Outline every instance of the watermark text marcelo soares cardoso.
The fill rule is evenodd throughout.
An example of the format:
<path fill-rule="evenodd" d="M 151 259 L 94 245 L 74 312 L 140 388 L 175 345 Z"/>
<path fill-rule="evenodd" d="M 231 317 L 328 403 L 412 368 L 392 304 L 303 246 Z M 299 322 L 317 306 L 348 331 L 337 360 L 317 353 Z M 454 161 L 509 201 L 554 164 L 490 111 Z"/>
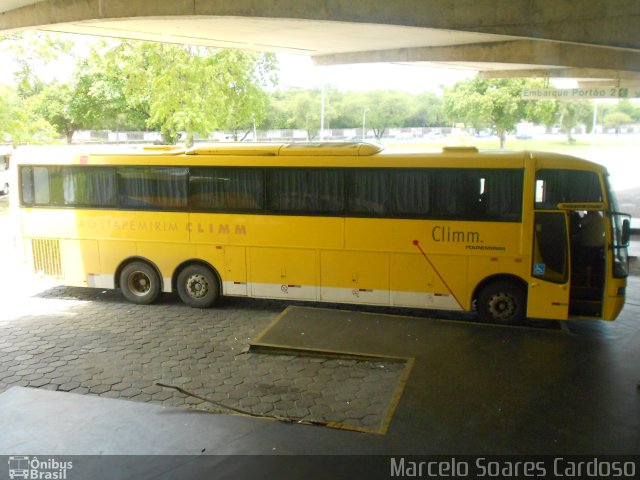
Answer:
<path fill-rule="evenodd" d="M 580 460 L 558 457 L 542 460 L 490 459 L 482 456 L 472 460 L 465 460 L 453 458 L 445 460 L 420 461 L 401 457 L 391 457 L 390 462 L 390 476 L 401 478 L 434 478 L 445 477 L 462 478 L 466 477 L 475 478 L 541 477 L 554 476 L 558 478 L 636 478 L 637 466 L 636 461 L 612 460 L 606 460 L 595 457 L 585 460 Z"/>

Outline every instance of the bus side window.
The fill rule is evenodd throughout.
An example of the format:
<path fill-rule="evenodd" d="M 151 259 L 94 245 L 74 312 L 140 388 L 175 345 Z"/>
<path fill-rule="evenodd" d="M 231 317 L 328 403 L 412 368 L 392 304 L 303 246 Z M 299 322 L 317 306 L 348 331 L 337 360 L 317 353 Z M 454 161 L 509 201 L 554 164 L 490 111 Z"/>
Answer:
<path fill-rule="evenodd" d="M 20 170 L 20 187 L 22 203 L 27 206 L 31 206 L 34 202 L 33 167 L 22 167 Z"/>
<path fill-rule="evenodd" d="M 523 171 L 519 169 L 503 169 L 469 170 L 444 169 L 432 171 L 433 213 L 435 217 L 446 217 L 472 220 L 501 221 L 520 221 L 522 213 Z"/>
<path fill-rule="evenodd" d="M 537 172 L 536 176 L 535 209 L 557 209 L 558 203 L 569 202 L 602 202 L 604 198 L 598 175 L 594 172 L 575 170 L 559 170 L 545 169 Z"/>
<path fill-rule="evenodd" d="M 433 189 L 433 214 L 437 217 L 457 217 L 464 213 L 464 206 L 462 201 L 464 189 L 462 182 L 463 182 L 461 172 L 453 170 L 434 170 Z"/>
<path fill-rule="evenodd" d="M 464 219 L 481 219 L 485 217 L 482 193 L 486 184 L 482 181 L 482 174 L 474 170 L 452 170 L 435 171 L 433 187 L 434 192 L 433 211 L 436 216 Z"/>
<path fill-rule="evenodd" d="M 34 199 L 34 203 L 38 205 L 48 205 L 50 202 L 49 175 L 49 169 L 46 167 L 34 167 L 33 170 Z"/>
<path fill-rule="evenodd" d="M 535 203 L 538 204 L 543 204 L 545 199 L 545 180 L 543 179 L 538 179 L 536 180 L 535 189 Z"/>
<path fill-rule="evenodd" d="M 190 169 L 189 190 L 189 203 L 192 211 L 258 211 L 264 208 L 264 171 L 256 168 L 245 168 L 203 167 Z"/>
<path fill-rule="evenodd" d="M 487 219 L 491 219 L 511 221 L 520 221 L 522 216 L 522 203 L 524 179 L 522 170 L 502 170 L 496 170 L 486 171 L 482 173 L 482 180 L 481 197 L 484 204 L 484 208 L 483 212 Z"/>
<path fill-rule="evenodd" d="M 411 217 L 426 218 L 430 213 L 430 198 L 431 194 L 430 177 L 429 171 L 425 169 L 410 169 L 408 170 L 391 170 L 388 175 L 392 194 L 389 198 L 387 204 L 388 212 L 394 216 L 413 218 Z"/>
<path fill-rule="evenodd" d="M 344 210 L 344 172 L 336 169 L 315 169 L 307 171 L 307 179 L 310 195 L 307 206 L 310 212 L 327 213 L 342 213 Z"/>
<path fill-rule="evenodd" d="M 348 200 L 348 209 L 350 214 L 363 214 L 375 216 L 384 216 L 389 211 L 388 204 L 391 196 L 389 180 L 384 170 L 366 170 L 353 170 L 350 176 Z"/>
<path fill-rule="evenodd" d="M 310 194 L 306 171 L 303 169 L 275 169 L 268 172 L 267 194 L 267 206 L 269 210 L 279 212 L 292 212 L 307 213 Z"/>
<path fill-rule="evenodd" d="M 117 171 L 119 187 L 120 205 L 125 208 L 148 210 L 154 210 L 167 209 L 171 210 L 186 209 L 188 184 L 187 185 L 188 169 L 180 167 L 120 167 Z"/>
<path fill-rule="evenodd" d="M 64 205 L 95 207 L 107 207 L 116 205 L 116 176 L 114 168 L 106 167 L 62 167 L 62 185 L 64 201 Z"/>

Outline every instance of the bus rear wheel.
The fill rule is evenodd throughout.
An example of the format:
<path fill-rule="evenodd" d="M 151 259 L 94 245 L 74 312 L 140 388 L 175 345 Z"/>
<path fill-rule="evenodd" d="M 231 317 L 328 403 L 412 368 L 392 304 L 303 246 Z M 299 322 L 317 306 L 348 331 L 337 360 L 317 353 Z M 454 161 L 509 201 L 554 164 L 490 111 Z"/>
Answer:
<path fill-rule="evenodd" d="M 133 303 L 145 305 L 153 303 L 158 297 L 160 293 L 160 280 L 154 268 L 143 262 L 133 262 L 124 267 L 120 275 L 120 287 L 125 298 Z"/>
<path fill-rule="evenodd" d="M 178 295 L 185 304 L 191 307 L 198 308 L 207 308 L 214 304 L 218 298 L 220 293 L 219 283 L 215 275 L 209 268 L 199 265 L 190 265 L 183 269 L 179 274 L 177 278 L 177 287 Z"/>
<path fill-rule="evenodd" d="M 482 288 L 477 297 L 477 312 L 479 317 L 482 321 L 503 323 L 510 324 L 520 323 L 524 321 L 526 317 L 526 295 L 523 289 L 514 283 L 506 281 L 496 281 Z"/>

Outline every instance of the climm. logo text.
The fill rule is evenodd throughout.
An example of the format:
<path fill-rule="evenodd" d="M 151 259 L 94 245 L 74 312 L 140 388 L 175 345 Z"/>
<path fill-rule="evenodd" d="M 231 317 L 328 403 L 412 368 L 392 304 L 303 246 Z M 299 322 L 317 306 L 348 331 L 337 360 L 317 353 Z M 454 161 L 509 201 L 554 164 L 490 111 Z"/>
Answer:
<path fill-rule="evenodd" d="M 475 231 L 468 231 L 454 230 L 450 227 L 446 226 L 435 226 L 432 230 L 432 237 L 433 241 L 443 243 L 482 243 L 479 232 Z"/>

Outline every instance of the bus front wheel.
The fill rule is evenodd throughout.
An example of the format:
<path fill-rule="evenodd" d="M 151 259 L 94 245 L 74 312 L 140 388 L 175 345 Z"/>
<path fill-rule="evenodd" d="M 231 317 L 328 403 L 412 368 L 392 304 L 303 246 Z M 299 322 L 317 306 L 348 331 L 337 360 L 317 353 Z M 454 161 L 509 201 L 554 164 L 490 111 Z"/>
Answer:
<path fill-rule="evenodd" d="M 160 293 L 160 280 L 154 268 L 147 264 L 142 262 L 132 262 L 124 267 L 120 275 L 120 287 L 122 292 L 126 299 L 134 303 L 144 305 L 153 303 L 158 297 Z"/>
<path fill-rule="evenodd" d="M 491 322 L 507 323 L 511 324 L 524 322 L 526 315 L 526 294 L 522 288 L 515 284 L 507 281 L 496 281 L 482 288 L 477 297 L 477 311 L 478 315 L 481 320 Z"/>
<path fill-rule="evenodd" d="M 215 275 L 210 269 L 200 265 L 190 265 L 183 269 L 179 274 L 177 278 L 177 290 L 180 298 L 188 306 L 196 308 L 208 308 L 217 300 L 220 291 L 219 284 Z"/>

